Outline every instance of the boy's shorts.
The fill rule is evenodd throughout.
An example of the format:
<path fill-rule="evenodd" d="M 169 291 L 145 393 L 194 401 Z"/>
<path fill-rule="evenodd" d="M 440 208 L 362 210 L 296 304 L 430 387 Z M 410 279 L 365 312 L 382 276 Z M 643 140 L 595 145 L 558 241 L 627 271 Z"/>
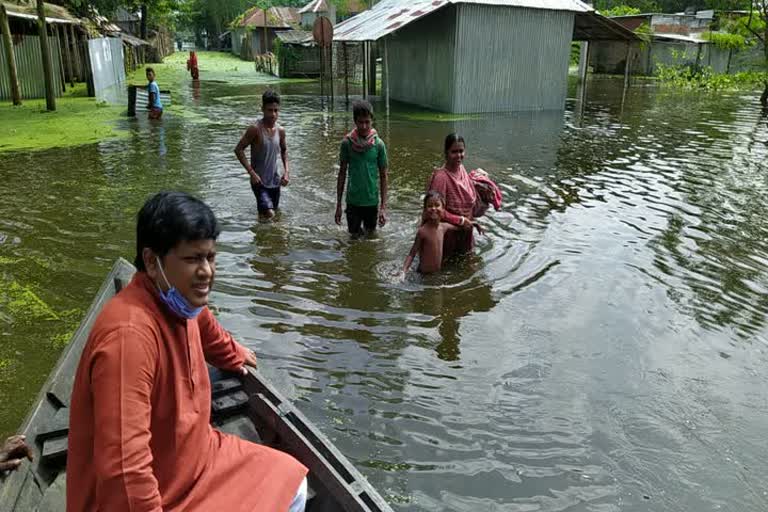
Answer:
<path fill-rule="evenodd" d="M 163 109 L 155 108 L 154 107 L 149 110 L 148 114 L 148 118 L 154 120 L 158 120 L 162 118 L 163 113 Z"/>
<path fill-rule="evenodd" d="M 257 209 L 260 214 L 264 214 L 271 210 L 278 210 L 281 190 L 281 187 L 272 188 L 268 188 L 261 185 L 255 185 L 251 182 L 251 187 L 257 201 Z"/>
<path fill-rule="evenodd" d="M 366 232 L 372 232 L 376 230 L 378 219 L 378 206 L 363 206 L 347 205 L 346 214 L 349 234 L 363 234 L 363 227 Z"/>

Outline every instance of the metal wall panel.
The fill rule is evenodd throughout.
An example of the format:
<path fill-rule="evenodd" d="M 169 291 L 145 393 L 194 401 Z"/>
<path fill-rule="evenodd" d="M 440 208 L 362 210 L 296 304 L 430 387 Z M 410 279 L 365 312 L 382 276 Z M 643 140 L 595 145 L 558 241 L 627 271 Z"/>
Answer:
<path fill-rule="evenodd" d="M 230 33 L 231 33 L 232 46 L 231 51 L 235 56 L 240 56 L 243 39 L 245 34 L 245 30 L 241 28 L 236 29 L 232 29 Z"/>
<path fill-rule="evenodd" d="M 23 99 L 45 98 L 45 84 L 39 36 L 25 36 L 24 35 L 20 44 L 14 45 L 15 56 L 20 87 Z M 57 37 L 49 36 L 49 45 L 51 49 L 54 79 L 54 88 L 58 97 L 62 95 L 60 46 Z M 0 100 L 11 100 L 10 80 L 4 45 L 0 39 Z"/>
<path fill-rule="evenodd" d="M 121 38 L 100 38 L 88 40 L 89 55 L 93 77 L 94 88 L 96 97 L 102 99 L 106 96 L 111 94 L 112 90 L 124 84 L 126 80 L 124 62 L 123 46 Z"/>
<path fill-rule="evenodd" d="M 458 39 L 457 43 L 454 104 L 451 111 L 458 113 L 499 112 L 538 110 L 564 110 L 565 104 L 574 18 L 573 12 L 467 4 L 460 4 L 458 14 Z"/>
<path fill-rule="evenodd" d="M 450 6 L 423 19 L 412 23 L 385 39 L 388 53 L 390 80 L 390 94 L 394 99 L 443 111 L 450 111 L 454 102 L 454 82 L 455 76 L 454 57 L 456 49 L 456 6 Z"/>

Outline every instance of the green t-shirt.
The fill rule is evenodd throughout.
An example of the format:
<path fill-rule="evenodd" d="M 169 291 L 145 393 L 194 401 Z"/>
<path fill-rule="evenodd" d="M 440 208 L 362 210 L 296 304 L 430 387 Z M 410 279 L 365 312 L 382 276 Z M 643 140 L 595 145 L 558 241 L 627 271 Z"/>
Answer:
<path fill-rule="evenodd" d="M 348 162 L 348 185 L 346 199 L 347 205 L 360 206 L 377 206 L 379 202 L 379 170 L 388 167 L 386 147 L 383 141 L 377 135 L 375 144 L 365 152 L 354 151 L 348 138 L 342 141 L 340 149 L 340 162 Z"/>

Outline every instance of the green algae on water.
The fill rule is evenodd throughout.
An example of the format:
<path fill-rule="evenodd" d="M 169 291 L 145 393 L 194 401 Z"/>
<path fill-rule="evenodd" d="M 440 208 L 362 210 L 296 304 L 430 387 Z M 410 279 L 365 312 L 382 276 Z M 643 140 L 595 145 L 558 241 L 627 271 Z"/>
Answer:
<path fill-rule="evenodd" d="M 57 99 L 57 110 L 53 112 L 46 111 L 44 99 L 25 100 L 20 107 L 14 106 L 9 102 L 0 102 L 0 152 L 27 150 L 42 150 L 54 147 L 69 147 L 98 142 L 102 140 L 127 136 L 128 132 L 118 129 L 114 124 L 125 113 L 125 107 L 107 105 L 84 95 L 85 85 L 79 84 L 62 97 Z"/>
<path fill-rule="evenodd" d="M 29 287 L 20 284 L 16 281 L 10 281 L 0 294 L 0 306 L 4 307 L 15 321 L 29 323 L 38 320 L 60 320 L 60 316 Z"/>

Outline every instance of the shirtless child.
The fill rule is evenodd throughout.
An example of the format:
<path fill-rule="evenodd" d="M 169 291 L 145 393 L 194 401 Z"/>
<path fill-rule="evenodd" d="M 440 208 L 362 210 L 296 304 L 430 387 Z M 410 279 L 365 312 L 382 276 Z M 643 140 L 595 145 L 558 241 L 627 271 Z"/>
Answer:
<path fill-rule="evenodd" d="M 416 238 L 410 252 L 405 261 L 403 269 L 403 274 L 409 270 L 416 255 L 419 254 L 419 264 L 418 271 L 422 273 L 434 273 L 441 270 L 443 258 L 443 241 L 445 233 L 449 231 L 465 229 L 446 222 L 440 222 L 444 205 L 444 200 L 440 193 L 435 191 L 430 191 L 425 195 L 422 219 L 422 224 L 417 233 Z M 479 224 L 472 222 L 470 229 L 474 227 L 481 235 L 483 231 Z"/>

